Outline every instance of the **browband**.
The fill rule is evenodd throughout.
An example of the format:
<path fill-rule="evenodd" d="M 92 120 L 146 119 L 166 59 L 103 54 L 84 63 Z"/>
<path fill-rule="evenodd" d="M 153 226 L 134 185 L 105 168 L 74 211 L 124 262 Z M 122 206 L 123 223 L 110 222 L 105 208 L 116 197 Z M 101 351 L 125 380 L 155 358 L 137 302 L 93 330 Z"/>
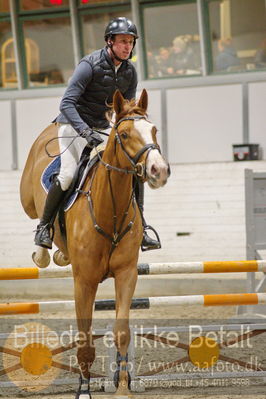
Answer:
<path fill-rule="evenodd" d="M 134 121 L 135 120 L 146 119 L 146 117 L 144 116 L 133 116 L 135 117 L 131 116 L 133 117 L 125 117 L 121 119 L 114 125 L 115 129 L 117 129 L 120 124 L 125 121 L 130 120 Z"/>

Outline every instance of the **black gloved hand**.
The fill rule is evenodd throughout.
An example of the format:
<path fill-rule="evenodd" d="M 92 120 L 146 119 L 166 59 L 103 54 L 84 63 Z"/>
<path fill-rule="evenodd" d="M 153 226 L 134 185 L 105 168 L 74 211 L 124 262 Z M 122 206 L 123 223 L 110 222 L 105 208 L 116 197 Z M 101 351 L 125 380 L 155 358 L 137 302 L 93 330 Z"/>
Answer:
<path fill-rule="evenodd" d="M 104 141 L 100 135 L 100 134 L 96 132 L 89 128 L 85 129 L 84 129 L 80 135 L 82 137 L 86 139 L 88 143 L 89 147 L 95 147 L 102 143 Z"/>

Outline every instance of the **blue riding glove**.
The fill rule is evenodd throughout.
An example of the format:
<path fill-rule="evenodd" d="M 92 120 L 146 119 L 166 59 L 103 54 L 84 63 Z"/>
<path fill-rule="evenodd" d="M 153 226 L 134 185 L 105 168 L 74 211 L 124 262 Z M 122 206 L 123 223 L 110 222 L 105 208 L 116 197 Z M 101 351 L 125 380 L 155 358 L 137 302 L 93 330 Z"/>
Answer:
<path fill-rule="evenodd" d="M 89 147 L 96 147 L 104 141 L 101 137 L 99 133 L 96 132 L 89 128 L 85 128 L 80 135 L 82 137 L 86 139 L 88 143 Z"/>

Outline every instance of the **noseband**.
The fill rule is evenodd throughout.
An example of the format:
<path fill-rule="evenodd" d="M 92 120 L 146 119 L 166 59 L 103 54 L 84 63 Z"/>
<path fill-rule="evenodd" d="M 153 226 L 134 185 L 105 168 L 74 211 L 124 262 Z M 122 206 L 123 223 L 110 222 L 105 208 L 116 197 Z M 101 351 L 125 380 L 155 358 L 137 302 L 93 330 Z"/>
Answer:
<path fill-rule="evenodd" d="M 146 163 L 148 155 L 151 150 L 156 149 L 161 153 L 161 151 L 159 145 L 154 143 L 150 143 L 143 146 L 137 153 L 133 158 L 130 156 L 124 146 L 118 133 L 118 128 L 119 126 L 122 122 L 130 120 L 135 121 L 143 119 L 147 121 L 146 117 L 144 116 L 134 116 L 130 117 L 126 117 L 119 120 L 114 126 L 116 132 L 115 134 L 115 138 L 116 142 L 120 145 L 125 155 L 130 162 L 133 168 L 132 173 L 139 177 L 145 177 L 146 175 Z M 144 164 L 138 163 L 141 156 L 146 152 L 147 152 Z"/>

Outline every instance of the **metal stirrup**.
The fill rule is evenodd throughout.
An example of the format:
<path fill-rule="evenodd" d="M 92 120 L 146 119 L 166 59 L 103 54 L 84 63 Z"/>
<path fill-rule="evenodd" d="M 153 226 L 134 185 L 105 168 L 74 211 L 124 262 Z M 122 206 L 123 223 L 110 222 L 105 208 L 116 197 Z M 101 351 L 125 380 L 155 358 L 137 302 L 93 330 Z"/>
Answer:
<path fill-rule="evenodd" d="M 155 235 L 158 242 L 158 245 L 153 247 L 149 247 L 145 246 L 142 244 L 141 245 L 141 249 L 143 252 L 146 251 L 156 249 L 160 249 L 161 247 L 161 242 L 159 236 L 157 232 L 153 227 L 149 225 L 145 225 L 144 228 L 144 232 L 148 231 L 146 230 L 152 230 Z"/>

